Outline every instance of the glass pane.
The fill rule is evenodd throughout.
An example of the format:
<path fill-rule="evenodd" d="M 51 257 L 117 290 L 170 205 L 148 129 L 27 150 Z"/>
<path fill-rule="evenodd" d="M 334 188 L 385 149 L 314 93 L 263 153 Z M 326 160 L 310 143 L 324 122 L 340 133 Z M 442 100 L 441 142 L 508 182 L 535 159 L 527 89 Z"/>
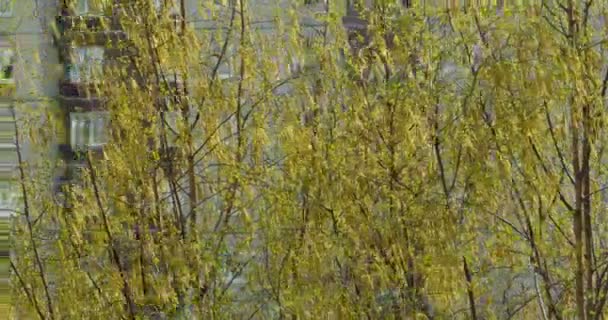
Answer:
<path fill-rule="evenodd" d="M 89 128 L 90 137 L 89 137 L 91 145 L 98 145 L 102 144 L 106 142 L 105 132 L 106 132 L 107 119 L 108 115 L 107 112 L 89 112 L 88 115 L 90 123 L 90 130 Z"/>
<path fill-rule="evenodd" d="M 230 78 L 234 76 L 233 68 L 231 61 L 234 57 L 234 51 L 232 46 L 228 45 L 224 54 L 222 57 L 220 65 L 218 67 L 217 74 L 216 76 L 220 79 L 226 79 Z M 209 59 L 209 70 L 212 71 L 216 66 L 220 57 L 222 50 L 223 42 L 222 41 L 214 43 L 214 53 Z"/>
<path fill-rule="evenodd" d="M 12 77 L 13 71 L 14 53 L 12 49 L 8 48 L 0 48 L 0 79 L 11 79 Z"/>
<path fill-rule="evenodd" d="M 88 120 L 89 126 L 88 130 L 89 136 L 88 135 L 89 140 L 88 144 L 91 145 L 96 145 L 98 144 L 97 131 L 98 119 L 92 116 L 91 115 L 91 119 Z"/>
<path fill-rule="evenodd" d="M 97 141 L 97 129 L 96 131 L 97 124 L 97 120 L 96 118 L 92 118 L 88 120 L 89 125 L 88 130 L 88 144 L 89 146 L 93 145 L 93 146 L 98 144 Z"/>
<path fill-rule="evenodd" d="M 71 115 L 70 126 L 70 143 L 72 146 L 76 146 L 77 144 L 76 138 L 77 136 L 78 124 L 76 118 L 75 120 L 73 115 Z"/>
<path fill-rule="evenodd" d="M 87 119 L 83 121 L 82 137 L 81 144 L 83 146 L 90 145 L 92 141 L 92 137 L 91 130 L 92 126 L 91 121 L 90 119 Z"/>
<path fill-rule="evenodd" d="M 5 65 L 9 63 L 10 62 L 9 59 L 11 50 L 7 48 L 4 48 L 0 49 L 0 63 L 3 65 Z"/>
<path fill-rule="evenodd" d="M 83 57 L 82 66 L 81 68 L 83 80 L 86 81 L 90 80 L 91 74 L 90 70 L 91 62 L 90 54 L 89 50 L 85 49 Z"/>
<path fill-rule="evenodd" d="M 73 120 L 74 125 L 73 138 L 73 146 L 74 148 L 78 148 L 80 145 L 80 141 L 82 134 L 82 124 L 80 120 L 78 119 L 74 119 L 76 120 Z"/>
<path fill-rule="evenodd" d="M 0 0 L 0 16 L 11 16 L 13 12 L 13 5 L 15 0 Z"/>
<path fill-rule="evenodd" d="M 87 54 L 87 48 L 83 47 L 79 47 L 77 50 L 77 55 L 76 60 L 77 58 L 77 63 L 80 64 L 85 63 Z"/>
<path fill-rule="evenodd" d="M 83 67 L 85 62 L 86 54 L 86 48 L 78 47 L 79 48 L 74 48 L 73 53 L 73 64 L 69 67 L 70 80 L 73 82 L 80 82 L 84 72 Z"/>
<path fill-rule="evenodd" d="M 90 47 L 88 51 L 88 55 L 90 56 L 92 60 L 98 61 L 102 61 L 103 59 L 104 52 L 104 48 L 99 46 L 94 46 L 96 47 Z"/>
<path fill-rule="evenodd" d="M 93 79 L 94 75 L 95 76 L 102 71 L 102 68 L 104 51 L 103 47 L 96 46 L 92 47 L 83 48 L 85 49 L 83 58 L 84 70 L 86 70 L 86 75 L 82 75 L 87 81 Z"/>
<path fill-rule="evenodd" d="M 78 148 L 82 148 L 86 143 L 88 141 L 87 137 L 86 128 L 87 127 L 86 120 L 82 119 L 79 119 L 77 123 L 78 123 L 78 128 L 76 132 L 76 145 Z"/>
<path fill-rule="evenodd" d="M 74 64 L 69 66 L 68 71 L 69 80 L 72 82 L 77 83 L 81 81 L 81 77 L 80 66 L 76 64 Z"/>
<path fill-rule="evenodd" d="M 95 142 L 98 144 L 102 144 L 106 142 L 105 129 L 105 120 L 102 116 L 96 120 L 95 131 Z"/>
<path fill-rule="evenodd" d="M 88 9 L 88 0 L 77 0 L 76 8 L 76 13 L 80 14 L 84 14 L 87 13 Z"/>

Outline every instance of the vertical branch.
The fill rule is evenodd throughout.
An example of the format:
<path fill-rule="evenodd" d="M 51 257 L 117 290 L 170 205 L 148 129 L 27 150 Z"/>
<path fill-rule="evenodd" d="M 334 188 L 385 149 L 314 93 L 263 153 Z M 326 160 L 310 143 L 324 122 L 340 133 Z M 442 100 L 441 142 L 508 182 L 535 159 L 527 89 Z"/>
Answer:
<path fill-rule="evenodd" d="M 583 210 L 582 217 L 583 221 L 584 245 L 584 266 L 587 298 L 586 305 L 587 319 L 592 319 L 593 315 L 593 308 L 595 301 L 593 294 L 594 290 L 593 285 L 593 275 L 594 271 L 593 256 L 593 233 L 591 225 L 591 207 L 590 184 L 590 163 L 591 145 L 590 128 L 591 122 L 590 113 L 590 105 L 587 104 L 583 106 L 583 123 L 582 170 L 581 174 L 583 179 Z"/>
<path fill-rule="evenodd" d="M 139 210 L 139 221 L 137 225 L 138 227 L 137 231 L 139 239 L 139 256 L 140 272 L 141 282 L 144 298 L 148 293 L 148 286 L 146 276 L 147 272 L 146 271 L 146 254 L 145 250 L 146 242 L 149 232 L 149 225 L 146 220 L 145 216 L 144 207 Z"/>
<path fill-rule="evenodd" d="M 573 213 L 573 230 L 575 237 L 575 258 L 576 262 L 575 277 L 575 290 L 576 312 L 578 319 L 585 320 L 587 315 L 586 311 L 585 282 L 584 243 L 586 238 L 584 230 L 584 211 L 587 206 L 584 202 L 583 195 L 588 174 L 588 164 L 585 163 L 586 142 L 583 142 L 582 152 L 583 154 L 582 164 L 580 159 L 581 148 L 579 145 L 580 136 L 578 119 L 579 113 L 577 109 L 577 98 L 578 91 L 575 86 L 570 98 L 572 141 L 572 159 L 573 169 L 575 173 L 575 209 Z M 568 26 L 569 54 L 574 54 L 578 44 L 578 20 L 576 9 L 576 5 L 574 0 L 567 0 L 567 6 L 563 8 L 567 16 Z M 583 118 L 583 126 L 585 126 L 585 121 Z M 586 112 L 584 109 L 583 117 Z"/>
<path fill-rule="evenodd" d="M 112 261 L 116 266 L 119 272 L 122 282 L 123 282 L 122 293 L 128 308 L 129 316 L 130 320 L 135 320 L 136 318 L 135 304 L 132 296 L 132 292 L 127 277 L 127 273 L 123 265 L 117 249 L 115 239 L 111 231 L 109 221 L 101 200 L 101 198 L 97 182 L 97 178 L 89 154 L 87 154 L 86 159 L 96 202 L 99 212 L 101 216 L 104 230 L 108 238 Z"/>
<path fill-rule="evenodd" d="M 195 168 L 195 162 L 194 157 L 195 155 L 193 143 L 193 132 L 194 126 L 190 124 L 191 111 L 192 107 L 189 102 L 189 99 L 182 99 L 182 104 L 184 119 L 184 126 L 186 129 L 186 135 L 188 152 L 187 157 L 188 182 L 189 188 L 188 193 L 189 203 L 190 233 L 194 236 L 197 222 L 196 205 L 198 201 Z M 180 0 L 181 37 L 182 50 L 186 50 L 186 41 L 185 37 L 186 27 L 186 19 L 185 0 Z M 188 97 L 188 79 L 187 72 L 183 72 L 183 77 L 184 97 Z M 195 123 L 198 119 L 196 117 Z"/>
<path fill-rule="evenodd" d="M 29 201 L 28 194 L 26 187 L 26 178 L 24 168 L 24 162 L 22 154 L 18 124 L 16 114 L 14 108 L 11 108 L 12 116 L 14 120 L 14 125 L 15 143 L 18 160 L 18 167 L 21 190 L 23 198 L 24 211 L 28 232 L 29 239 L 31 243 L 35 264 L 38 270 L 42 283 L 46 299 L 46 302 L 49 314 L 51 320 L 55 318 L 51 297 L 48 284 L 46 272 L 39 253 L 38 246 L 35 240 Z"/>
<path fill-rule="evenodd" d="M 477 320 L 478 318 L 475 303 L 475 298 L 473 290 L 472 281 L 472 276 L 468 267 L 467 261 L 465 257 L 463 255 L 463 269 L 465 274 L 465 278 L 467 282 L 467 292 L 471 317 L 472 320 Z"/>
<path fill-rule="evenodd" d="M 41 310 L 39 306 L 39 304 L 34 294 L 30 291 L 21 275 L 12 260 L 10 260 L 10 266 L 12 270 L 17 277 L 21 286 L 21 287 L 24 291 L 26 295 L 26 296 L 35 309 L 40 319 L 45 319 L 44 315 Z"/>
<path fill-rule="evenodd" d="M 441 150 L 439 134 L 439 104 L 437 103 L 435 107 L 435 118 L 433 121 L 434 132 L 433 145 L 434 152 L 438 163 L 441 183 L 444 192 L 446 204 L 446 208 L 450 208 L 450 191 L 449 189 L 442 157 L 441 154 Z M 454 177 L 454 181 L 457 179 Z"/>
<path fill-rule="evenodd" d="M 543 297 L 539 287 L 538 282 L 537 275 L 535 271 L 533 271 L 534 285 L 539 305 L 543 318 L 543 320 L 549 320 Z"/>
<path fill-rule="evenodd" d="M 79 261 L 85 256 L 74 240 L 75 238 L 69 225 L 70 219 L 75 220 L 73 213 L 68 218 L 67 214 L 72 212 L 67 209 L 68 201 L 67 196 L 64 201 L 62 211 L 66 214 L 62 214 L 61 217 L 63 219 L 68 235 L 69 242 L 75 253 Z M 98 294 L 104 301 L 107 305 L 111 305 L 107 298 L 103 293 L 101 288 L 89 270 L 85 270 L 87 277 L 96 290 Z M 70 186 L 70 190 L 68 193 L 72 192 Z"/>

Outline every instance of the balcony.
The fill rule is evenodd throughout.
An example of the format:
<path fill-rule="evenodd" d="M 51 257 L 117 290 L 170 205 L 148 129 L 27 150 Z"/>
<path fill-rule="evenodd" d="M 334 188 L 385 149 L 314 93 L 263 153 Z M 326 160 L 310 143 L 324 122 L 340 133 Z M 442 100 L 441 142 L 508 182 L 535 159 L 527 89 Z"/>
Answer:
<path fill-rule="evenodd" d="M 92 83 L 72 81 L 68 79 L 59 81 L 59 95 L 58 99 L 64 109 L 70 112 L 77 110 L 88 111 L 103 110 L 104 100 L 99 93 L 98 84 Z"/>
<path fill-rule="evenodd" d="M 367 26 L 367 21 L 361 18 L 361 15 L 353 0 L 347 0 L 346 7 L 346 15 L 342 18 L 343 26 L 349 31 L 362 30 L 366 30 Z M 368 0 L 363 0 L 361 5 L 368 8 L 372 6 L 372 1 Z"/>
<path fill-rule="evenodd" d="M 177 147 L 173 146 L 169 146 L 165 150 L 161 150 L 160 159 L 160 164 L 163 169 L 167 171 L 170 171 L 174 164 L 174 163 L 178 161 L 179 157 L 179 150 Z"/>
<path fill-rule="evenodd" d="M 70 144 L 59 144 L 58 146 L 58 150 L 60 155 L 62 159 L 69 161 L 78 161 L 83 160 L 82 156 L 83 155 L 74 150 Z"/>
<path fill-rule="evenodd" d="M 74 185 L 81 181 L 86 173 L 86 164 L 77 162 L 73 162 L 64 166 L 63 168 L 56 178 L 55 185 L 56 190 L 59 191 L 61 190 L 63 186 Z"/>
<path fill-rule="evenodd" d="M 93 83 L 89 83 L 73 82 L 69 80 L 61 80 L 59 83 L 59 91 L 60 95 L 66 96 L 85 97 L 94 97 L 98 96 L 99 89 L 97 84 Z"/>
<path fill-rule="evenodd" d="M 71 144 L 58 144 L 58 150 L 61 157 L 65 161 L 69 162 L 69 167 L 78 167 L 77 163 L 78 164 L 83 164 L 86 159 L 86 153 L 91 152 L 92 156 L 96 158 L 103 156 L 103 144 L 90 145 L 83 147 L 74 148 Z"/>
<path fill-rule="evenodd" d="M 343 25 L 348 31 L 355 31 L 353 30 L 363 31 L 367 29 L 367 21 L 361 18 L 359 14 L 355 11 L 348 11 L 346 17 L 345 15 L 342 19 Z"/>
<path fill-rule="evenodd" d="M 97 97 L 77 97 L 63 96 L 59 96 L 58 100 L 61 104 L 63 108 L 69 112 L 77 110 L 86 111 L 91 111 L 102 110 L 104 107 L 104 99 Z"/>
<path fill-rule="evenodd" d="M 114 9 L 110 8 L 101 11 L 97 10 L 78 12 L 68 7 L 64 4 L 59 15 L 55 17 L 56 34 L 55 35 L 57 43 L 61 46 L 75 42 L 79 44 L 97 44 L 102 45 L 111 41 L 116 41 L 125 39 L 125 33 L 121 31 L 120 25 L 116 15 L 113 14 Z"/>
<path fill-rule="evenodd" d="M 113 19 L 105 16 L 81 16 L 61 15 L 56 17 L 55 22 L 59 32 L 64 33 L 70 31 L 98 31 L 111 30 Z"/>
<path fill-rule="evenodd" d="M 56 40 L 59 46 L 66 46 L 73 43 L 81 45 L 104 45 L 111 42 L 121 41 L 126 39 L 126 35 L 120 28 L 117 22 L 112 18 L 101 16 L 57 16 L 55 21 L 57 29 Z"/>
<path fill-rule="evenodd" d="M 60 45 L 64 46 L 70 44 L 75 43 L 79 45 L 105 45 L 109 43 L 113 43 L 121 41 L 126 40 L 126 35 L 123 31 L 117 30 L 102 30 L 100 31 L 76 31 L 63 34 L 58 42 Z"/>

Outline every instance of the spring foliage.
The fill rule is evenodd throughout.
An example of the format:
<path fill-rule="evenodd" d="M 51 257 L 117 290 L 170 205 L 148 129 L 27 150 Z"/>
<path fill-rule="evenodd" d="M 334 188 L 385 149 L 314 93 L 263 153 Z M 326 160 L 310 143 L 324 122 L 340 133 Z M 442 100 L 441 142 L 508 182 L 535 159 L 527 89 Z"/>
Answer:
<path fill-rule="evenodd" d="M 209 14 L 213 28 L 194 29 L 195 24 L 172 18 L 168 6 L 158 14 L 149 1 L 123 3 L 119 16 L 127 40 L 111 44 L 126 54 L 107 64 L 98 89 L 105 98 L 111 124 L 103 155 L 83 152 L 79 178 L 63 188 L 61 202 L 47 189 L 53 168 L 64 166 L 39 157 L 22 163 L 19 178 L 24 202 L 15 219 L 14 257 L 11 262 L 15 312 L 45 319 L 133 319 L 159 317 L 198 319 L 284 318 L 307 319 L 393 318 L 398 319 L 571 319 L 599 319 L 605 314 L 608 289 L 606 245 L 606 118 L 605 13 L 601 2 L 546 4 L 497 16 L 476 11 L 433 11 L 419 6 L 403 11 L 391 1 L 378 1 L 372 8 L 359 10 L 367 23 L 366 39 L 346 34 L 341 22 L 342 3 L 328 1 L 316 15 L 318 28 L 303 25 L 299 16 L 311 7 L 297 1 L 273 5 L 274 27 L 269 32 L 256 24 L 256 7 L 249 1 L 200 1 L 198 10 Z M 60 126 L 48 124 L 33 136 L 42 155 Z"/>

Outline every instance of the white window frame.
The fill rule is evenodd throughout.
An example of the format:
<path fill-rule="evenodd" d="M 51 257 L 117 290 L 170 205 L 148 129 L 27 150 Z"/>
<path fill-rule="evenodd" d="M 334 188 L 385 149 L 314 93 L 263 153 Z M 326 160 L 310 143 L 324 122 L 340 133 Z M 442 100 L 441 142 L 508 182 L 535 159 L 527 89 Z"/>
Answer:
<path fill-rule="evenodd" d="M 180 129 L 178 125 L 178 121 L 180 120 L 180 116 L 179 111 L 167 111 L 163 113 L 162 117 L 159 117 L 159 129 L 164 127 L 166 135 L 167 141 L 168 146 L 173 147 L 171 146 L 176 146 L 176 142 L 179 136 Z M 164 124 L 162 122 L 164 117 Z M 169 101 L 168 97 L 166 100 Z M 162 134 L 162 132 L 158 134 Z"/>
<path fill-rule="evenodd" d="M 103 6 L 101 9 L 99 12 L 92 11 L 90 7 L 90 1 L 96 1 L 105 2 L 107 3 L 102 3 L 102 6 L 107 5 L 108 0 L 76 0 L 76 4 L 74 10 L 75 10 L 77 15 L 86 16 L 102 16 L 104 11 Z M 80 3 L 84 4 L 84 9 L 79 11 L 80 7 Z"/>
<path fill-rule="evenodd" d="M 177 2 L 174 0 L 151 0 L 157 12 L 161 12 L 161 11 L 165 5 L 167 5 L 171 6 L 169 14 L 178 14 L 179 12 Z"/>
<path fill-rule="evenodd" d="M 310 6 L 310 7 L 319 5 L 320 4 L 327 5 L 327 0 L 305 0 L 304 3 L 306 6 Z"/>
<path fill-rule="evenodd" d="M 107 141 L 108 114 L 107 112 L 99 112 L 74 112 L 70 113 L 70 145 L 75 149 L 85 149 L 89 147 L 96 147 L 105 145 Z"/>
<path fill-rule="evenodd" d="M 72 62 L 70 66 L 69 77 L 70 81 L 76 83 L 86 82 L 89 83 L 95 81 L 95 77 L 99 75 L 95 72 L 101 72 L 103 67 L 104 57 L 104 46 L 84 46 L 82 47 L 74 47 L 72 51 Z"/>
<path fill-rule="evenodd" d="M 14 82 L 14 78 L 15 52 L 11 47 L 5 46 L 0 45 L 0 84 L 5 83 L 10 83 Z M 13 66 L 12 74 L 10 78 L 4 78 L 4 68 L 7 66 Z"/>
<path fill-rule="evenodd" d="M 300 75 L 302 73 L 304 64 L 305 64 L 305 56 L 303 55 L 300 57 L 293 56 L 290 60 L 291 60 L 288 64 L 288 68 L 289 72 L 292 77 Z"/>
<path fill-rule="evenodd" d="M 216 77 L 220 80 L 225 80 L 233 78 L 236 76 L 235 67 L 233 63 L 234 55 L 235 51 L 231 45 L 228 46 L 220 64 L 218 67 Z M 221 46 L 217 49 L 217 54 L 210 55 L 210 72 L 215 67 L 220 57 L 221 53 Z"/>
<path fill-rule="evenodd" d="M 11 17 L 14 15 L 15 1 L 16 0 L 0 0 L 0 17 L 4 18 L 5 17 Z"/>
<path fill-rule="evenodd" d="M 214 4 L 218 6 L 227 7 L 229 3 L 229 0 L 214 0 Z"/>

